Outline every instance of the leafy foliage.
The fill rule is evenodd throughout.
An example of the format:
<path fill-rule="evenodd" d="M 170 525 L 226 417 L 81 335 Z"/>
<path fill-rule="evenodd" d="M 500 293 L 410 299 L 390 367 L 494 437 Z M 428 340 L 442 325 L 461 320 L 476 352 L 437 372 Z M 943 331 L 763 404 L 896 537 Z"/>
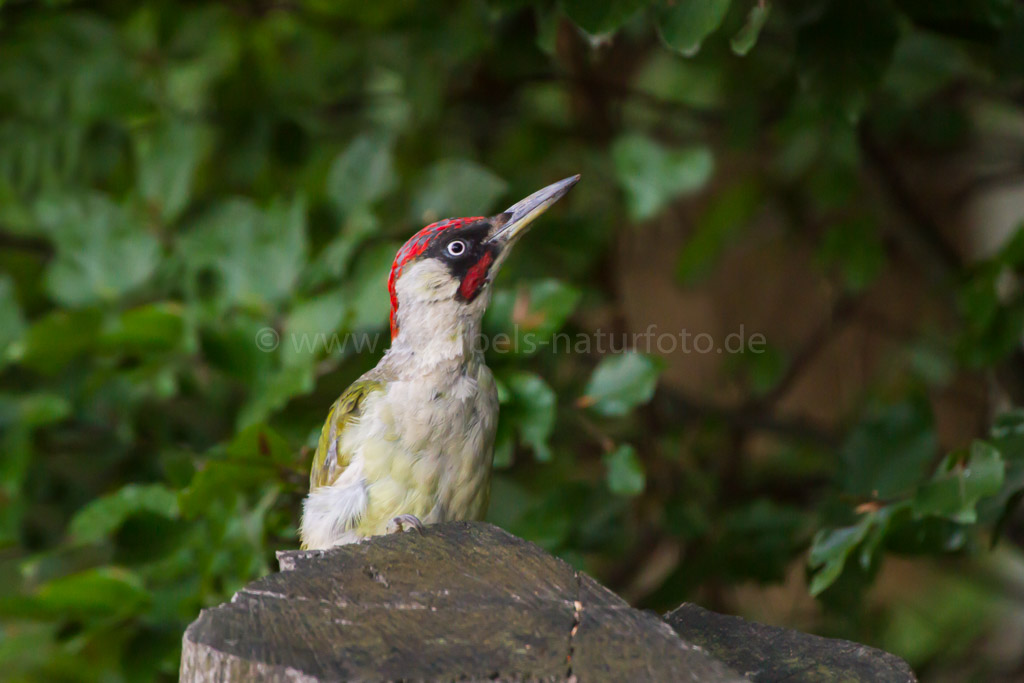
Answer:
<path fill-rule="evenodd" d="M 771 4 L 757 0 L 467 0 L 455 3 L 171 3 L 155 0 L 138 3 L 0 3 L 0 409 L 0 667 L 11 680 L 173 680 L 182 630 L 198 613 L 274 567 L 274 550 L 293 546 L 310 457 L 328 406 L 387 347 L 387 272 L 398 244 L 421 225 L 445 216 L 490 214 L 550 181 L 580 172 L 584 179 L 523 243 L 499 280 L 483 325 L 502 400 L 490 518 L 594 574 L 644 605 L 666 610 L 687 598 L 742 612 L 732 588 L 787 581 L 804 570 L 824 612 L 819 629 L 892 647 L 926 669 L 978 649 L 949 643 L 979 634 L 980 606 L 1005 602 L 996 588 L 964 571 L 939 584 L 925 606 L 890 599 L 891 626 L 878 629 L 862 597 L 890 557 L 951 558 L 987 557 L 990 546 L 1020 544 L 1024 466 L 1024 361 L 1023 230 L 968 253 L 936 217 L 961 214 L 944 179 L 938 200 L 907 178 L 902 161 L 915 158 L 920 169 L 958 163 L 969 193 L 1019 177 L 1024 8 L 1006 0 L 812 0 Z M 677 366 L 643 344 L 644 306 L 656 299 L 693 302 L 730 260 L 744 259 L 769 241 L 775 263 L 805 256 L 828 310 L 816 332 L 790 301 L 767 302 L 748 259 L 738 296 L 798 322 L 759 350 L 714 347 L 724 361 L 709 375 L 688 355 Z M 912 306 L 928 315 L 874 326 L 899 339 L 833 422 L 821 425 L 786 401 L 849 321 L 908 279 L 918 284 Z M 937 400 L 973 386 L 992 427 L 948 444 Z M 998 163 L 962 163 L 979 149 L 999 148 Z M 640 249 L 643 278 L 625 264 Z M 700 376 L 705 397 L 683 393 Z M 656 275 L 676 289 L 647 290 Z"/>

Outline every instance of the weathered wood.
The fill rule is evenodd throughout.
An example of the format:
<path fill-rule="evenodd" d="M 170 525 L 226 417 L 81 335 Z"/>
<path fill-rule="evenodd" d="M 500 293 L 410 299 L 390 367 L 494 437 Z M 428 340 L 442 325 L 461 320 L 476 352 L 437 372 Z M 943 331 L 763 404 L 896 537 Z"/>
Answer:
<path fill-rule="evenodd" d="M 763 683 L 782 681 L 789 683 L 914 683 L 917 679 L 907 663 L 894 655 L 850 641 L 831 639 L 782 628 L 746 621 L 738 617 L 718 614 L 691 604 L 685 604 L 666 615 L 666 620 L 684 640 L 698 644 L 752 681 Z"/>
<path fill-rule="evenodd" d="M 699 648 L 686 644 L 655 614 L 632 609 L 616 595 L 534 545 L 487 524 L 455 523 L 429 527 L 424 535 L 405 533 L 326 551 L 282 553 L 280 559 L 283 572 L 256 581 L 235 595 L 231 603 L 203 611 L 184 636 L 181 678 L 182 682 L 370 680 L 630 680 L 736 682 L 744 679 Z"/>
<path fill-rule="evenodd" d="M 203 611 L 184 635 L 181 675 L 183 682 L 398 680 L 693 681 L 713 683 L 749 681 L 853 681 L 902 683 L 915 680 L 908 666 L 894 656 L 853 643 L 830 640 L 711 613 L 687 604 L 661 619 L 655 613 L 636 610 L 589 577 L 534 545 L 484 523 L 454 523 L 429 527 L 422 536 L 411 531 L 325 551 L 295 551 L 278 554 L 282 572 L 256 581 L 237 593 L 230 603 Z"/>

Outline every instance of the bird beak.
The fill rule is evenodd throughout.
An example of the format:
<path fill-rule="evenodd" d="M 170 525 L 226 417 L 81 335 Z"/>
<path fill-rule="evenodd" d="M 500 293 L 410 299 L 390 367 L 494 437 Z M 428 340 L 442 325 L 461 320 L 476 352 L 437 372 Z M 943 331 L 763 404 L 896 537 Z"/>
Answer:
<path fill-rule="evenodd" d="M 513 243 L 526 232 L 529 225 L 552 205 L 567 193 L 581 179 L 578 174 L 552 184 L 534 193 L 513 205 L 491 220 L 497 227 L 491 236 L 487 239 L 487 243 L 496 243 L 504 247 Z"/>

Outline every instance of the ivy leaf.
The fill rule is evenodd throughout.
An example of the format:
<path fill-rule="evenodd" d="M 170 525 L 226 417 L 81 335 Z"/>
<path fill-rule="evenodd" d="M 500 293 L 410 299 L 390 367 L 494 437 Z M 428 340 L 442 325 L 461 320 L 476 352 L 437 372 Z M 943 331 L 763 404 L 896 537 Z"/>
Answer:
<path fill-rule="evenodd" d="M 695 56 L 699 51 L 702 43 L 706 37 L 719 28 L 729 8 L 730 0 L 661 0 L 657 14 L 657 26 L 660 37 L 667 46 L 686 56 Z"/>
<path fill-rule="evenodd" d="M 771 8 L 771 2 L 759 2 L 752 7 L 747 16 L 745 23 L 738 33 L 731 39 L 730 46 L 734 53 L 740 56 L 745 56 L 755 46 L 761 31 L 769 16 Z"/>
<path fill-rule="evenodd" d="M 651 139 L 641 135 L 629 134 L 616 140 L 612 148 L 612 158 L 619 181 L 625 192 L 629 216 L 635 221 L 646 220 L 656 215 L 667 205 L 679 196 L 699 190 L 707 183 L 713 171 L 714 161 L 710 149 L 702 145 L 678 150 L 667 150 Z"/>
<path fill-rule="evenodd" d="M 426 173 L 417 190 L 412 203 L 411 213 L 413 220 L 427 224 L 446 217 L 457 216 L 484 215 L 494 212 L 494 204 L 507 188 L 506 182 L 485 167 L 470 160 L 446 160 L 433 165 Z"/>
<path fill-rule="evenodd" d="M 345 150 L 336 157 L 326 178 L 326 192 L 335 209 L 344 216 L 357 209 L 366 207 L 391 192 L 398 182 L 393 163 L 392 141 L 380 135 L 364 134 L 354 139 Z"/>
<path fill-rule="evenodd" d="M 160 258 L 160 247 L 156 238 L 147 232 L 139 217 L 102 195 L 92 194 L 79 198 L 66 198 L 38 203 L 37 213 L 40 224 L 53 240 L 57 250 L 56 257 L 47 270 L 46 281 L 48 291 L 60 303 L 73 307 L 114 300 L 138 287 L 147 280 L 154 271 Z"/>
<path fill-rule="evenodd" d="M 646 480 L 645 470 L 633 446 L 629 444 L 621 444 L 612 452 L 605 455 L 603 459 L 606 467 L 606 480 L 610 491 L 617 495 L 629 497 L 638 495 L 644 491 Z"/>
<path fill-rule="evenodd" d="M 603 358 L 591 376 L 584 393 L 577 403 L 582 407 L 588 407 L 605 416 L 623 416 L 638 405 L 645 403 L 652 398 L 662 366 L 661 362 L 635 352 L 629 352 Z"/>
<path fill-rule="evenodd" d="M 177 493 L 161 484 L 129 484 L 114 493 L 92 501 L 76 513 L 70 524 L 70 533 L 76 541 L 86 543 L 95 542 L 107 537 L 114 532 L 130 517 L 142 511 L 174 519 L 178 513 Z"/>

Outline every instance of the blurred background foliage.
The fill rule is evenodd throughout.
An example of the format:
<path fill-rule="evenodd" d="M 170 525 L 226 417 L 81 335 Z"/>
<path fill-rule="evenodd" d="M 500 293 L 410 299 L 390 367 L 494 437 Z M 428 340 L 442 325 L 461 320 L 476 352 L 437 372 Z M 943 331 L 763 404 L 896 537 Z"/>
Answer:
<path fill-rule="evenodd" d="M 1024 521 L 1019 510 L 1024 481 L 1024 354 L 1020 348 L 1024 309 L 1024 6 L 1011 0 L 607 0 L 109 2 L 7 1 L 0 6 L 0 671 L 11 680 L 173 680 L 182 630 L 198 613 L 274 567 L 274 550 L 292 547 L 312 448 L 329 403 L 386 348 L 386 275 L 396 247 L 419 226 L 443 216 L 489 214 L 549 182 L 580 171 L 584 179 L 524 242 L 500 279 L 486 324 L 503 399 L 490 519 L 580 566 L 639 605 L 664 610 L 690 599 L 714 609 L 878 645 L 908 658 L 926 680 L 1020 681 L 1024 674 Z M 764 347 L 724 346 L 729 334 L 763 335 Z M 665 336 L 691 333 L 689 350 Z"/>

